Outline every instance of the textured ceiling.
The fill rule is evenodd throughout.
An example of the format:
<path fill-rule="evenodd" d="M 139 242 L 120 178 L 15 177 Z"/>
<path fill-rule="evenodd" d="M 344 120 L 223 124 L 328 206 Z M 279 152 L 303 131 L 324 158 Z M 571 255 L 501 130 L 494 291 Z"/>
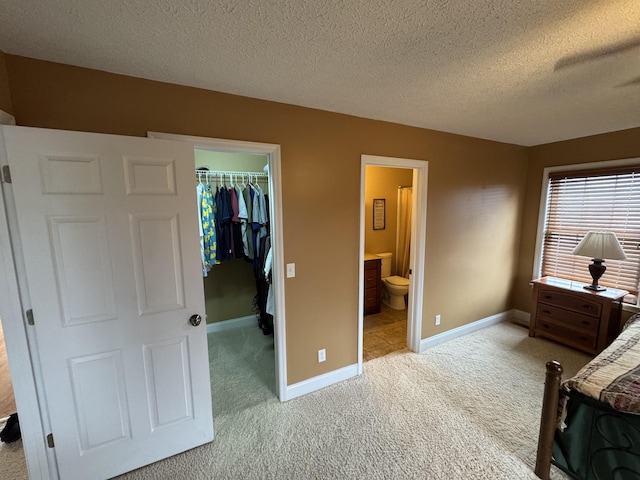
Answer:
<path fill-rule="evenodd" d="M 532 145 L 640 126 L 640 0 L 172 0 L 1 0 L 0 5 L 0 50 L 9 53 L 140 77 L 220 91 L 517 144 Z"/>

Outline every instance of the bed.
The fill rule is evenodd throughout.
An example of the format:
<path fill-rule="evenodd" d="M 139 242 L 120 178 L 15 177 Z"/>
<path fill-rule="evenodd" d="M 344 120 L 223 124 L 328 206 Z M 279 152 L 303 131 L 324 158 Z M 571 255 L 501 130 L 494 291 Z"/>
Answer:
<path fill-rule="evenodd" d="M 551 463 L 555 465 L 574 479 L 585 480 L 640 480 L 640 314 L 635 314 L 612 344 L 587 364 L 572 378 L 562 381 L 562 366 L 556 361 L 547 362 L 546 377 L 535 471 L 536 475 L 545 480 L 549 479 Z"/>

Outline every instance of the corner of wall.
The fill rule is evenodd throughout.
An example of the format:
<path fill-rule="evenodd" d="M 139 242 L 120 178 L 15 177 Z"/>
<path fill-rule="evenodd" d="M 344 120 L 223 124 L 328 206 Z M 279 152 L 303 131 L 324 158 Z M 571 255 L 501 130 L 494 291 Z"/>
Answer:
<path fill-rule="evenodd" d="M 13 117 L 14 113 L 12 104 L 8 72 L 6 62 L 6 54 L 0 50 L 0 109 L 5 115 L 0 114 L 0 123 L 9 124 L 10 122 L 3 121 L 5 117 L 9 116 Z M 15 125 L 15 120 L 13 122 Z"/>

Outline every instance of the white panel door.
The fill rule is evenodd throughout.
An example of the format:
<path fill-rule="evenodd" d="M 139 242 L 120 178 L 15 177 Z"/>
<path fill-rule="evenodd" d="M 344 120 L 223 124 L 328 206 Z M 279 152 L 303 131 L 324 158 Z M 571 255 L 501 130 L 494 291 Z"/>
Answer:
<path fill-rule="evenodd" d="M 193 170 L 193 150 L 189 144 L 162 140 L 18 127 L 2 127 L 13 180 L 13 188 L 33 313 L 38 349 L 60 476 L 64 479 L 106 479 L 213 440 L 210 382 L 205 321 L 194 327 L 189 320 L 194 313 L 205 317 Z"/>

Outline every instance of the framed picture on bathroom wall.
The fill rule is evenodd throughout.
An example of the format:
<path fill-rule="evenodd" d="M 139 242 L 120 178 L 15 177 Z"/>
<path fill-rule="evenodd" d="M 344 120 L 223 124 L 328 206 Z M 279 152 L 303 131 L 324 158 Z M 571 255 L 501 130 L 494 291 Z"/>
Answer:
<path fill-rule="evenodd" d="M 381 230 L 385 229 L 385 199 L 373 199 L 373 230 Z"/>

